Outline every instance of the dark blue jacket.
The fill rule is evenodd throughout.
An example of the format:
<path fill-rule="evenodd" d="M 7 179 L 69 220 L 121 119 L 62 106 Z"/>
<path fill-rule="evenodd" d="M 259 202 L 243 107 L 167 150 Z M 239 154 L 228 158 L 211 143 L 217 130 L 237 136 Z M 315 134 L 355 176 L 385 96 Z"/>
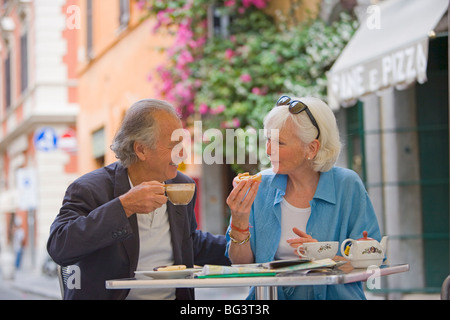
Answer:
<path fill-rule="evenodd" d="M 139 255 L 139 236 L 136 214 L 127 218 L 118 197 L 130 190 L 127 171 L 122 165 L 117 162 L 92 172 L 79 178 L 68 187 L 59 213 L 51 226 L 47 249 L 53 260 L 61 266 L 78 265 L 80 272 L 80 288 L 69 289 L 65 287 L 64 299 L 125 299 L 130 290 L 112 289 L 105 289 L 105 280 L 134 277 Z M 198 230 L 194 210 L 196 195 L 187 206 L 175 206 L 168 202 L 167 203 L 174 259 L 174 264 L 185 264 L 188 268 L 194 265 L 213 264 L 229 265 L 230 261 L 224 255 L 226 243 L 225 236 L 215 236 Z M 194 299 L 194 290 L 182 288 L 176 290 L 176 299 Z M 192 179 L 178 171 L 177 177 L 165 183 L 193 183 Z"/>

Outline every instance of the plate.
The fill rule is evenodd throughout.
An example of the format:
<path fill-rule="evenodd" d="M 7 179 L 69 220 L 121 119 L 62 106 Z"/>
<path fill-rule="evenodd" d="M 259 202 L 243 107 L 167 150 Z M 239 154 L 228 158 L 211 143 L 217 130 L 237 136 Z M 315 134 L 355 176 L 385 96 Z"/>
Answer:
<path fill-rule="evenodd" d="M 192 278 L 194 274 L 194 273 L 202 271 L 202 269 L 196 268 L 188 268 L 183 270 L 163 271 L 135 271 L 135 275 L 143 275 L 156 279 L 167 279 Z"/>

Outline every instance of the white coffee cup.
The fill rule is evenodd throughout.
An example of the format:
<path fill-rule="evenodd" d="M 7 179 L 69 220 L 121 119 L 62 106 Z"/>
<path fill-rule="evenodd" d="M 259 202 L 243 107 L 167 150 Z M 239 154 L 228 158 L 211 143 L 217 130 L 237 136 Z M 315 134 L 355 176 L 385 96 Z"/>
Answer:
<path fill-rule="evenodd" d="M 337 241 L 325 241 L 321 242 L 310 242 L 304 243 L 297 248 L 297 252 L 300 257 L 312 260 L 317 260 L 330 258 L 330 259 L 334 258 L 338 250 L 339 242 Z"/>
<path fill-rule="evenodd" d="M 175 205 L 187 205 L 192 199 L 194 195 L 195 189 L 195 183 L 188 183 L 180 184 L 165 184 L 165 191 L 169 201 Z"/>

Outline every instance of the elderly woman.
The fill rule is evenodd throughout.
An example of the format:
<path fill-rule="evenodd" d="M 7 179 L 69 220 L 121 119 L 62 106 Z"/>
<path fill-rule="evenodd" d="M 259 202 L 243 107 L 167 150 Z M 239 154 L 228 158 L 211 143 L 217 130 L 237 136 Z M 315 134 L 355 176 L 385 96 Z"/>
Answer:
<path fill-rule="evenodd" d="M 380 231 L 372 205 L 362 182 L 356 173 L 350 170 L 334 166 L 341 147 L 336 120 L 328 105 L 319 99 L 310 97 L 300 98 L 282 96 L 274 107 L 265 118 L 264 125 L 268 133 L 278 128 L 278 137 L 268 135 L 266 151 L 272 163 L 272 168 L 262 172 L 262 181 L 244 180 L 235 186 L 227 200 L 232 216 L 227 235 L 228 243 L 227 253 L 234 264 L 251 263 L 259 263 L 282 259 L 290 259 L 298 257 L 296 248 L 304 242 L 323 241 L 342 241 L 348 238 L 361 238 L 363 231 L 367 231 L 370 237 L 380 240 Z M 335 285 L 284 287 L 278 287 L 278 298 L 283 299 L 365 299 L 362 284 L 358 283 Z"/>

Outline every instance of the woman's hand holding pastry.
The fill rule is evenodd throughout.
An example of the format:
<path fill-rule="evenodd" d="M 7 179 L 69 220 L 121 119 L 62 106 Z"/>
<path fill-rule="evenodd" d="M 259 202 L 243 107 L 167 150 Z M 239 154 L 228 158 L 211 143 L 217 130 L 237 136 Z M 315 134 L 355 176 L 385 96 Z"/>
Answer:
<path fill-rule="evenodd" d="M 242 181 L 235 186 L 228 197 L 226 202 L 229 207 L 231 211 L 233 225 L 238 228 L 243 230 L 248 229 L 249 223 L 249 216 L 251 208 L 257 193 L 259 187 L 260 181 L 250 179 Z"/>

